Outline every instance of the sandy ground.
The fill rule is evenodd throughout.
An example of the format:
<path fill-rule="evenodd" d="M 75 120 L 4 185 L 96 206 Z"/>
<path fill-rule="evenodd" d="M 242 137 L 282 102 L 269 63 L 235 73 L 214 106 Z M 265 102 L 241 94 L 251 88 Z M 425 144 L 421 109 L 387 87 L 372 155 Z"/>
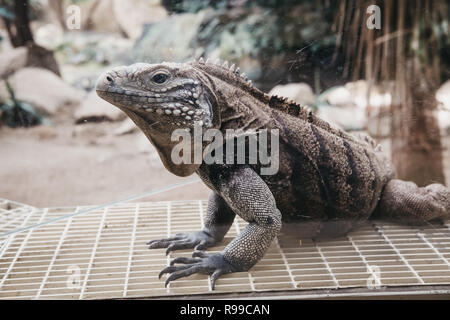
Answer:
<path fill-rule="evenodd" d="M 82 205 L 95 205 L 119 200 L 155 189 L 193 179 L 196 175 L 186 178 L 180 178 L 168 172 L 164 167 L 150 144 L 146 153 L 142 152 L 138 143 L 141 133 L 137 133 L 117 136 L 112 133 L 121 123 L 104 123 L 90 123 L 76 126 L 71 123 L 62 124 L 55 126 L 43 126 L 27 129 L 18 129 L 0 128 L 0 197 L 9 199 L 40 207 Z M 145 198 L 141 201 L 208 199 L 209 190 L 199 181 L 194 184 Z M 448 185 L 450 185 L 450 136 L 444 139 L 445 154 L 444 155 Z"/>
<path fill-rule="evenodd" d="M 43 126 L 27 129 L 10 129 L 4 127 L 0 129 L 0 197 L 9 199 L 40 207 L 100 204 L 115 201 L 155 189 L 193 179 L 195 177 L 181 178 L 167 172 L 152 148 L 150 153 L 139 152 L 138 142 L 140 133 L 116 136 L 112 133 L 119 123 L 90 123 L 82 125 Z M 149 201 L 170 200 L 207 199 L 210 190 L 200 182 L 143 199 Z"/>

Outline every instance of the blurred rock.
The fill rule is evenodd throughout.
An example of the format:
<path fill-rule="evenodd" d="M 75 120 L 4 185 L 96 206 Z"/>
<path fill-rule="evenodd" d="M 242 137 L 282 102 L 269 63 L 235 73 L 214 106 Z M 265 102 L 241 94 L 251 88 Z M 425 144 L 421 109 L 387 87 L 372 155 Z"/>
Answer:
<path fill-rule="evenodd" d="M 137 39 L 142 33 L 144 24 L 160 21 L 167 17 L 167 11 L 161 6 L 160 1 L 138 0 L 130 0 L 126 1 L 120 0 L 113 0 L 113 9 L 117 22 L 124 33 L 131 39 Z"/>
<path fill-rule="evenodd" d="M 14 90 L 17 99 L 28 103 L 39 111 L 45 115 L 54 115 L 59 112 L 63 112 L 78 105 L 82 100 L 84 93 L 81 91 L 73 88 L 52 72 L 45 69 L 37 68 L 31 68 L 27 67 L 18 71 L 9 77 L 9 81 Z M 3 82 L 0 86 L 0 97 L 5 99 L 10 97 Z"/>
<path fill-rule="evenodd" d="M 278 85 L 273 88 L 269 93 L 271 95 L 276 95 L 288 98 L 302 105 L 306 105 L 310 106 L 315 105 L 316 101 L 316 97 L 311 87 L 306 83 L 291 83 L 284 85 Z"/>
<path fill-rule="evenodd" d="M 439 126 L 441 130 L 441 134 L 444 136 L 450 136 L 450 110 L 437 110 L 437 115 Z"/>
<path fill-rule="evenodd" d="M 92 0 L 90 1 L 83 1 L 77 4 L 81 9 L 82 28 L 85 30 L 92 30 L 104 32 L 120 32 L 120 27 L 116 20 L 114 16 L 114 0 Z M 69 6 L 72 2 L 67 1 Z"/>
<path fill-rule="evenodd" d="M 58 75 L 60 75 L 58 65 L 53 55 L 53 52 L 45 48 L 35 44 L 31 44 L 25 48 L 25 46 L 11 49 L 6 51 L 0 55 L 0 78 L 5 79 L 15 72 L 25 67 L 32 67 L 48 69 Z"/>
<path fill-rule="evenodd" d="M 18 70 L 26 66 L 27 60 L 28 51 L 26 47 L 20 47 L 13 49 L 9 50 L 0 54 L 0 79 L 5 79 L 6 78 Z"/>
<path fill-rule="evenodd" d="M 103 54 L 103 60 L 110 63 L 121 62 L 126 61 L 130 59 L 130 53 L 134 45 L 134 41 L 130 39 L 127 39 L 115 34 L 109 35 L 101 35 L 100 39 L 96 42 L 95 47 L 102 56 Z"/>
<path fill-rule="evenodd" d="M 366 108 L 368 103 L 367 100 L 367 94 L 369 86 L 368 85 L 367 81 L 363 80 L 358 80 L 358 81 L 346 83 L 344 87 L 346 90 L 351 96 L 352 102 L 362 108 Z"/>
<path fill-rule="evenodd" d="M 77 124 L 85 122 L 96 121 L 116 121 L 124 119 L 126 115 L 116 107 L 102 99 L 98 97 L 97 93 L 95 91 L 91 91 L 86 98 L 81 104 L 75 113 L 75 120 Z"/>
<path fill-rule="evenodd" d="M 50 49 L 54 49 L 58 46 L 63 42 L 64 35 L 64 31 L 59 24 L 53 23 L 48 23 L 38 27 L 34 32 L 34 39 L 36 43 L 40 45 Z"/>
<path fill-rule="evenodd" d="M 195 54 L 195 49 L 189 46 L 198 33 L 198 30 L 203 20 L 205 12 L 203 11 L 195 14 L 188 13 L 179 15 L 173 15 L 158 23 L 153 24 L 145 29 L 141 38 L 136 43 L 133 49 L 132 57 L 136 61 L 160 62 L 165 60 L 179 62 L 192 58 Z"/>
<path fill-rule="evenodd" d="M 318 109 L 317 116 L 326 121 L 344 130 L 349 131 L 364 130 L 367 125 L 367 118 L 364 109 L 359 108 L 355 106 L 338 107 L 334 106 L 322 106 Z"/>
<path fill-rule="evenodd" d="M 129 118 L 126 118 L 121 124 L 114 132 L 115 135 L 122 135 L 132 133 L 136 131 L 137 131 L 137 127 L 133 121 Z"/>
<path fill-rule="evenodd" d="M 352 95 L 348 89 L 342 86 L 338 86 L 340 87 L 335 87 L 328 90 L 327 91 L 325 95 L 325 99 L 328 104 L 332 106 L 349 106 L 354 105 L 354 103 Z"/>
<path fill-rule="evenodd" d="M 383 92 L 382 88 L 375 86 L 371 87 L 369 95 L 369 84 L 364 80 L 358 80 L 358 81 L 346 83 L 345 86 L 332 87 L 319 95 L 318 100 L 319 114 L 326 120 L 332 123 L 337 124 L 345 130 L 367 130 L 370 135 L 379 138 L 388 136 L 390 129 L 390 114 L 391 94 L 388 92 Z"/>
<path fill-rule="evenodd" d="M 436 94 L 436 98 L 438 102 L 438 103 L 442 104 L 445 108 L 450 110 L 450 80 L 448 80 L 443 84 L 442 84 L 440 88 L 437 90 Z"/>
<path fill-rule="evenodd" d="M 390 107 L 392 99 L 390 93 L 385 91 L 379 86 L 372 86 L 369 97 L 368 98 L 369 84 L 364 80 L 359 80 L 354 82 L 349 82 L 345 84 L 345 88 L 349 91 L 352 98 L 352 102 L 361 108 L 370 108 L 369 113 L 372 111 L 381 112 L 387 111 Z"/>

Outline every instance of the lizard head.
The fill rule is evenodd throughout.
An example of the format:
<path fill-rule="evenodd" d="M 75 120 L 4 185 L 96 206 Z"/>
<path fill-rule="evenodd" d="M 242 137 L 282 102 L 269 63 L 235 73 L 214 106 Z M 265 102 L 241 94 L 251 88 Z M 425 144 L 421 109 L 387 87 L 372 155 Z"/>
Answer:
<path fill-rule="evenodd" d="M 154 64 L 139 63 L 128 66 L 117 67 L 110 70 L 101 75 L 97 82 L 96 87 L 97 94 L 103 99 L 118 107 L 128 115 L 144 133 L 157 150 L 165 167 L 174 174 L 181 176 L 186 176 L 191 174 L 198 168 L 199 164 L 174 164 L 171 160 L 172 149 L 178 142 L 171 142 L 171 135 L 175 129 L 191 129 L 196 125 L 201 127 L 205 130 L 209 128 L 218 128 L 220 124 L 220 114 L 217 110 L 217 100 L 211 88 L 211 83 L 206 74 L 188 64 L 168 63 Z"/>

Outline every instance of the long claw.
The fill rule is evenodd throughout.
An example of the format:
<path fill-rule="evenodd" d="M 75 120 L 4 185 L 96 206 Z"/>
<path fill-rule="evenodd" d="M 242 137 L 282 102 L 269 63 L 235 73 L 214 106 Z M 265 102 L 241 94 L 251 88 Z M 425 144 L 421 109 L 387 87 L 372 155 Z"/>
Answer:
<path fill-rule="evenodd" d="M 205 250 L 206 248 L 206 241 L 201 241 L 200 243 L 195 246 L 194 250 L 198 251 L 201 250 Z"/>
<path fill-rule="evenodd" d="M 191 267 L 190 265 L 185 265 L 181 266 L 169 266 L 165 268 L 159 273 L 158 278 L 160 279 L 162 276 L 163 275 L 167 273 L 172 273 L 180 271 L 187 269 Z"/>
<path fill-rule="evenodd" d="M 192 248 L 195 244 L 195 243 L 188 241 L 184 241 L 180 242 L 176 242 L 171 244 L 167 247 L 166 254 L 167 256 L 171 251 L 178 250 Z"/>
<path fill-rule="evenodd" d="M 202 259 L 196 258 L 178 257 L 177 257 L 170 262 L 170 266 L 172 266 L 177 263 L 188 264 L 192 264 L 197 263 L 202 261 Z"/>
<path fill-rule="evenodd" d="M 225 274 L 226 272 L 225 270 L 219 269 L 215 271 L 211 276 L 211 288 L 213 291 L 215 287 L 215 283 L 219 276 Z"/>
<path fill-rule="evenodd" d="M 170 273 L 166 280 L 165 285 L 166 286 L 172 281 L 182 277 L 186 277 L 192 274 L 197 273 L 211 275 L 211 289 L 214 290 L 216 281 L 220 276 L 227 273 L 234 272 L 231 264 L 226 261 L 222 253 L 206 254 L 197 250 L 196 254 L 201 257 L 197 258 L 197 257 L 190 258 L 184 257 L 177 257 L 170 262 L 170 266 L 164 268 L 159 275 L 160 277 L 166 273 Z M 178 266 L 173 266 L 177 263 L 181 263 L 184 265 Z"/>
<path fill-rule="evenodd" d="M 159 240 L 157 241 L 152 243 L 148 245 L 149 247 L 147 248 L 152 249 L 156 249 L 165 248 L 169 246 L 170 245 L 170 241 L 163 240 Z"/>
<path fill-rule="evenodd" d="M 188 266 L 188 268 L 180 271 L 176 271 L 172 273 L 171 274 L 166 280 L 165 283 L 165 287 L 172 281 L 182 277 L 186 277 L 193 274 L 198 272 L 202 270 L 203 269 L 199 266 Z"/>

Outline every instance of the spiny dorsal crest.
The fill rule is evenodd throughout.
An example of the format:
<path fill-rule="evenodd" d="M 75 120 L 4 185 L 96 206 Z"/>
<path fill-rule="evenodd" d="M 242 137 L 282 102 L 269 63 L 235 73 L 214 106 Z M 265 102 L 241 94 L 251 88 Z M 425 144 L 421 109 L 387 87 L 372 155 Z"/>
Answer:
<path fill-rule="evenodd" d="M 221 63 L 220 59 L 216 59 L 214 63 L 207 59 L 206 61 L 201 57 L 197 62 L 202 65 L 209 65 L 217 68 L 222 71 L 221 73 L 227 75 L 225 76 L 233 75 L 237 78 L 243 80 L 241 83 L 245 83 L 247 86 L 247 92 L 256 98 L 267 104 L 272 108 L 296 117 L 308 122 L 331 133 L 352 141 L 356 141 L 354 137 L 339 129 L 333 127 L 327 122 L 314 115 L 312 111 L 303 107 L 292 100 L 275 95 L 271 96 L 261 91 L 253 86 L 251 80 L 248 80 L 245 74 L 240 72 L 240 69 L 233 64 L 229 68 L 227 60 Z"/>
<path fill-rule="evenodd" d="M 248 79 L 245 73 L 241 73 L 239 67 L 236 68 L 235 64 L 232 64 L 230 67 L 228 61 L 224 60 L 222 63 L 220 59 L 216 59 L 213 63 L 208 57 L 205 61 L 202 57 L 197 61 L 199 64 L 210 65 L 214 65 L 221 68 L 230 73 L 240 77 L 241 78 L 250 86 L 252 86 L 252 81 Z"/>
<path fill-rule="evenodd" d="M 271 108 L 276 109 L 294 116 L 303 118 L 306 115 L 302 113 L 303 108 L 298 104 L 291 100 L 284 98 L 276 96 L 270 96 L 264 93 L 256 88 L 252 86 L 252 81 L 248 79 L 245 73 L 241 73 L 240 69 L 233 64 L 229 67 L 228 61 L 221 62 L 220 59 L 216 59 L 213 63 L 210 59 L 203 60 L 205 59 L 201 58 L 197 62 L 202 65 L 209 66 L 213 68 L 217 68 L 224 72 L 226 76 L 232 75 L 244 81 L 247 86 L 248 92 L 254 96 L 270 106 Z"/>
<path fill-rule="evenodd" d="M 284 112 L 297 117 L 300 116 L 303 109 L 302 106 L 293 101 L 286 98 L 277 96 L 278 95 L 272 95 L 274 96 L 270 96 L 269 105 L 272 108 L 283 111 Z"/>

